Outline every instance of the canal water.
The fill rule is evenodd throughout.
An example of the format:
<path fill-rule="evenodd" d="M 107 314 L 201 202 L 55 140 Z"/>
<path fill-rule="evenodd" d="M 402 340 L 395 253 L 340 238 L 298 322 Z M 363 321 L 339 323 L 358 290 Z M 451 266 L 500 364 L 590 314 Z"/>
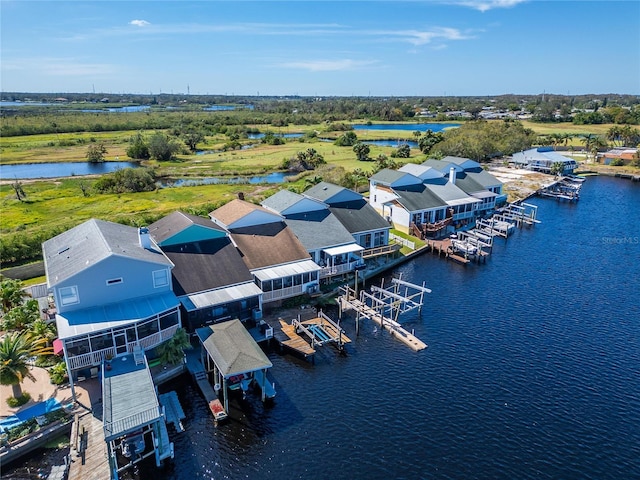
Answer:
<path fill-rule="evenodd" d="M 417 353 L 365 321 L 356 338 L 352 316 L 342 320 L 347 333 L 354 341 L 343 358 L 329 345 L 317 354 L 315 365 L 287 354 L 268 351 L 277 392 L 273 405 L 263 406 L 256 397 L 233 401 L 230 421 L 216 429 L 200 392 L 185 377 L 162 390 L 176 389 L 186 414 L 185 432 L 171 435 L 177 458 L 161 472 L 141 470 L 139 478 L 184 479 L 391 479 L 605 479 L 640 478 L 640 197 L 640 187 L 628 180 L 591 176 L 584 185 L 580 202 L 573 204 L 534 198 L 542 224 L 519 230 L 506 241 L 499 239 L 487 264 L 460 266 L 427 253 L 388 273 L 433 289 L 420 316 L 415 312 L 400 317 L 400 321 L 430 346 Z"/>

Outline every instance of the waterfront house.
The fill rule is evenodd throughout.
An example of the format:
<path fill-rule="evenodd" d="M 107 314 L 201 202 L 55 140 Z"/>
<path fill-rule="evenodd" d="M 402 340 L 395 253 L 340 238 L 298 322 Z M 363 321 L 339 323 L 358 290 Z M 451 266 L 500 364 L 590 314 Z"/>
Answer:
<path fill-rule="evenodd" d="M 571 174 L 578 167 L 578 163 L 574 160 L 564 156 L 554 151 L 553 147 L 539 147 L 515 153 L 512 158 L 513 164 L 517 167 L 550 174 L 554 164 L 558 163 L 562 164 L 562 169 L 561 174 L 566 175 Z"/>
<path fill-rule="evenodd" d="M 320 277 L 322 279 L 351 272 L 356 268 L 365 264 L 359 253 L 365 249 L 357 243 L 349 232 L 329 209 L 327 204 L 311 198 L 286 190 L 281 190 L 262 202 L 262 206 L 283 216 L 287 225 L 306 249 L 314 262 L 321 266 Z"/>
<path fill-rule="evenodd" d="M 609 165 L 613 162 L 615 163 L 627 165 L 635 161 L 638 157 L 638 148 L 632 148 L 618 147 L 620 148 L 615 148 L 603 153 L 598 154 L 598 161 L 605 165 Z"/>
<path fill-rule="evenodd" d="M 127 226 L 101 220 L 91 219 L 43 243 L 43 254 L 47 284 L 54 298 L 57 309 L 56 320 L 58 335 L 62 345 L 73 393 L 73 382 L 77 378 L 97 375 L 99 365 L 107 358 L 132 352 L 135 348 L 150 349 L 169 339 L 181 325 L 180 304 L 172 289 L 172 263 L 152 240 L 147 229 Z"/>
<path fill-rule="evenodd" d="M 313 198 L 328 205 L 330 211 L 342 224 L 364 250 L 359 254 L 365 259 L 389 253 L 396 249 L 395 245 L 389 246 L 389 235 L 391 226 L 367 201 L 361 194 L 337 185 L 326 182 L 320 182 L 302 194 L 306 197 Z"/>
<path fill-rule="evenodd" d="M 236 199 L 208 214 L 214 222 L 229 231 L 231 240 L 238 250 L 245 264 L 252 274 L 256 283 L 263 292 L 263 304 L 274 302 L 306 293 L 315 293 L 318 288 L 320 267 L 311 259 L 307 251 L 284 221 L 284 217 L 261 206 L 250 203 L 243 200 Z"/>
<path fill-rule="evenodd" d="M 183 325 L 191 332 L 204 325 L 233 318 L 244 320 L 260 317 L 262 292 L 255 283 L 253 276 L 243 261 L 226 230 L 209 219 L 177 211 L 149 225 L 150 235 L 174 265 L 172 272 L 174 292 L 181 303 Z"/>

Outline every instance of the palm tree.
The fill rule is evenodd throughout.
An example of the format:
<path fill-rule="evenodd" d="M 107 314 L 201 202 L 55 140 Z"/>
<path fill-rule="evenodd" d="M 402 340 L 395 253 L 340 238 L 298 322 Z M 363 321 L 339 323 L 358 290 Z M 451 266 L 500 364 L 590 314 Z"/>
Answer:
<path fill-rule="evenodd" d="M 35 339 L 30 332 L 12 332 L 6 334 L 4 338 L 0 341 L 0 384 L 6 386 L 12 386 L 14 398 L 20 398 L 22 394 L 21 384 L 25 379 L 36 380 L 29 370 L 29 361 L 35 355 L 46 354 L 50 349 L 45 348 L 43 339 Z"/>
<path fill-rule="evenodd" d="M 189 340 L 189 336 L 183 328 L 178 328 L 170 340 L 158 346 L 158 351 L 161 363 L 174 365 L 180 363 L 184 356 L 184 348 L 188 349 L 192 348 Z"/>
<path fill-rule="evenodd" d="M 57 337 L 57 333 L 55 323 L 48 323 L 42 319 L 38 319 L 32 323 L 30 327 L 30 330 L 33 335 L 35 339 L 43 339 L 47 347 L 51 346 L 53 341 Z"/>

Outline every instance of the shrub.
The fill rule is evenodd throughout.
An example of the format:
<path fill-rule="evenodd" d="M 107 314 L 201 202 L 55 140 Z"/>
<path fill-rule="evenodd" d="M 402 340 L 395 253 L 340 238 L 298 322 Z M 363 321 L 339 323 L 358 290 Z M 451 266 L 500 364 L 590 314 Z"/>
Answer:
<path fill-rule="evenodd" d="M 612 160 L 611 161 L 609 165 L 612 166 L 620 166 L 624 165 L 624 161 L 620 158 L 616 158 Z"/>
<path fill-rule="evenodd" d="M 25 404 L 32 399 L 28 392 L 23 392 L 23 394 L 19 397 L 11 397 L 7 398 L 6 402 L 10 408 L 15 408 L 21 406 Z"/>
<path fill-rule="evenodd" d="M 59 385 L 65 383 L 68 379 L 66 364 L 63 362 L 59 362 L 49 370 L 50 379 L 52 384 Z"/>

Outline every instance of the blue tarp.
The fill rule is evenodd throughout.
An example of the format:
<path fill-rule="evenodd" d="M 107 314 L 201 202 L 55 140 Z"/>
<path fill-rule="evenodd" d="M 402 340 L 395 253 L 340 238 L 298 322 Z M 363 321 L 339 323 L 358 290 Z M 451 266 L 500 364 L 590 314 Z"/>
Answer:
<path fill-rule="evenodd" d="M 37 403 L 27 408 L 22 410 L 15 414 L 2 419 L 0 419 L 0 431 L 4 432 L 9 429 L 19 425 L 26 421 L 41 415 L 60 409 L 62 406 L 57 399 L 53 398 L 42 402 Z"/>

